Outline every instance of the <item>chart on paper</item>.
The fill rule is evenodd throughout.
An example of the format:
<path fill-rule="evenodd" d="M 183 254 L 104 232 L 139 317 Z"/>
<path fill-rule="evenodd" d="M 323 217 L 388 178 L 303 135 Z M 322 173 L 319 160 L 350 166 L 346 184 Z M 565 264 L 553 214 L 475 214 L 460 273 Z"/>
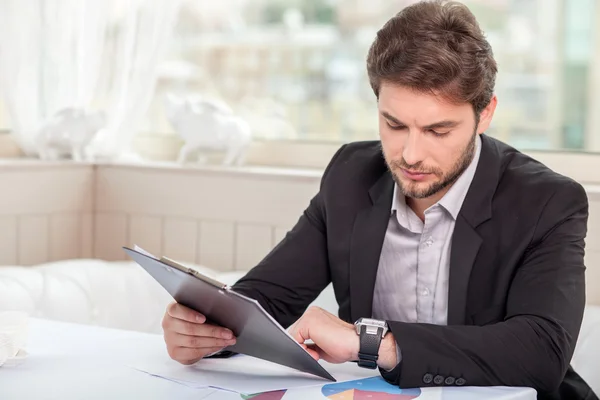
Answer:
<path fill-rule="evenodd" d="M 322 394 L 328 399 L 333 400 L 410 400 L 418 398 L 421 393 L 421 389 L 401 389 L 389 384 L 380 377 L 369 378 L 341 383 L 328 384 L 323 386 L 321 390 Z"/>
<path fill-rule="evenodd" d="M 283 391 L 276 391 L 247 396 L 242 396 L 242 400 L 290 400 L 304 398 L 319 398 L 333 400 L 410 400 L 418 398 L 421 394 L 421 389 L 401 389 L 387 383 L 380 377 L 362 379 L 339 383 L 327 384 L 317 388 L 307 388 L 303 390 Z"/>
<path fill-rule="evenodd" d="M 304 400 L 308 399 L 337 400 L 406 400 L 410 399 L 423 400 L 478 400 L 482 399 L 499 400 L 535 400 L 537 396 L 535 390 L 527 388 L 493 387 L 433 387 L 418 389 L 401 389 L 387 383 L 382 377 L 373 377 L 371 378 L 363 378 L 347 382 L 326 384 L 319 386 L 269 392 L 241 397 L 242 400 Z"/>

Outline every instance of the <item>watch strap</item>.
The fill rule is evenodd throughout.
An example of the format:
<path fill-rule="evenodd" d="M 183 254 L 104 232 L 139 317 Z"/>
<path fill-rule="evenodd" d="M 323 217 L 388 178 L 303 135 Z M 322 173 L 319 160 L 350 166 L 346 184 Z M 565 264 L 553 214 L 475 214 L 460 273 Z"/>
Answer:
<path fill-rule="evenodd" d="M 377 367 L 378 354 L 383 332 L 383 328 L 379 327 L 377 330 L 377 334 L 368 334 L 366 330 L 367 326 L 363 325 L 360 329 L 359 341 L 360 341 L 359 355 L 358 365 L 365 368 L 374 369 Z"/>

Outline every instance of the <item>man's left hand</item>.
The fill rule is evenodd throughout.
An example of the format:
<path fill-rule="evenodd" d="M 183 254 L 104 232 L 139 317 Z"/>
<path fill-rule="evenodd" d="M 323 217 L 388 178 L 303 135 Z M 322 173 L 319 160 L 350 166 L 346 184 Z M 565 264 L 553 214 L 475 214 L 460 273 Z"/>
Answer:
<path fill-rule="evenodd" d="M 347 323 L 330 313 L 318 307 L 310 307 L 300 319 L 290 327 L 289 333 L 299 343 L 317 360 L 322 359 L 331 363 L 341 363 L 357 360 L 360 346 L 360 341 L 355 329 L 354 325 Z M 379 366 L 385 369 L 392 369 L 396 362 L 396 343 L 389 333 L 382 341 L 379 354 Z M 308 340 L 312 340 L 313 344 L 304 344 Z"/>

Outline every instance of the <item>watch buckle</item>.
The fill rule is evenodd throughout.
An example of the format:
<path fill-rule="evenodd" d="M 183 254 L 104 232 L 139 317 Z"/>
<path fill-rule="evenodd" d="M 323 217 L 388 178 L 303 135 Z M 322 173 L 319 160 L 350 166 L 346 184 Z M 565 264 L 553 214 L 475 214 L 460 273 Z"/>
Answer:
<path fill-rule="evenodd" d="M 369 335 L 377 335 L 380 328 L 380 327 L 372 325 L 366 325 L 366 333 Z"/>

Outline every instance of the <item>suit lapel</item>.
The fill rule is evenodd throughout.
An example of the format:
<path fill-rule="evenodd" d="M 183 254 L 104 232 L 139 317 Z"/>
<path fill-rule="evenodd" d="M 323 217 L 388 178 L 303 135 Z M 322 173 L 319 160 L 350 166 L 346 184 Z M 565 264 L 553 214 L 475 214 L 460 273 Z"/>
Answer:
<path fill-rule="evenodd" d="M 472 269 L 478 252 L 483 241 L 477 230 L 480 225 L 492 217 L 492 200 L 499 181 L 501 166 L 501 157 L 496 141 L 482 134 L 482 146 L 480 158 L 475 175 L 466 196 L 456 221 L 453 235 L 450 260 L 448 304 L 448 325 L 460 325 L 465 323 L 465 317 L 469 282 Z"/>
<path fill-rule="evenodd" d="M 352 322 L 362 317 L 371 317 L 373 296 L 379 260 L 384 239 L 390 217 L 394 182 L 389 172 L 385 172 L 369 192 L 372 204 L 358 212 L 353 228 L 350 250 L 350 301 Z"/>
<path fill-rule="evenodd" d="M 482 239 L 465 218 L 459 214 L 455 225 L 452 243 L 450 261 L 449 289 L 448 298 L 448 316 L 447 321 L 448 325 L 459 325 L 464 324 L 467 299 L 468 285 L 472 268 L 477 254 L 482 243 Z"/>

